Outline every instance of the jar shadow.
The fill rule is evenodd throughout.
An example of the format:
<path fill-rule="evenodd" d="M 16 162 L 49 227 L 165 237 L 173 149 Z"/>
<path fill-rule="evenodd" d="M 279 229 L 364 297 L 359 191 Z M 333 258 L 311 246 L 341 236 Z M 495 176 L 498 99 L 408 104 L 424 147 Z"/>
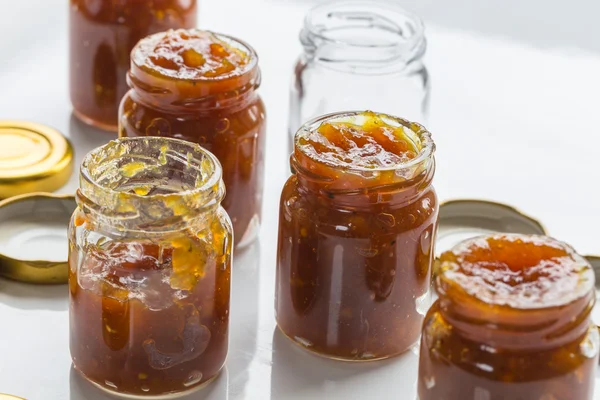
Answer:
<path fill-rule="evenodd" d="M 368 388 L 369 398 L 397 400 L 400 392 L 401 399 L 415 399 L 418 366 L 418 345 L 414 346 L 403 354 L 386 360 L 367 362 L 349 362 L 332 360 L 312 354 L 305 350 L 285 336 L 277 327 L 273 335 L 273 351 L 271 379 L 271 400 L 289 400 L 313 398 L 341 399 L 358 398 Z"/>
<path fill-rule="evenodd" d="M 249 246 L 234 253 L 232 273 L 230 343 L 227 364 L 230 374 L 230 383 L 233 393 L 239 394 L 244 392 L 250 377 L 250 365 L 257 351 L 259 291 L 260 242 L 257 240 Z"/>
<path fill-rule="evenodd" d="M 123 398 L 116 395 L 109 394 L 97 388 L 89 382 L 71 365 L 70 372 L 70 395 L 69 400 L 118 400 Z M 207 386 L 196 392 L 177 398 L 179 400 L 228 400 L 229 373 L 226 366 L 216 379 Z"/>
<path fill-rule="evenodd" d="M 68 286 L 64 284 L 58 285 L 36 285 L 23 283 L 6 279 L 0 279 L 0 302 L 10 307 L 26 310 L 41 310 L 64 311 L 68 310 Z"/>

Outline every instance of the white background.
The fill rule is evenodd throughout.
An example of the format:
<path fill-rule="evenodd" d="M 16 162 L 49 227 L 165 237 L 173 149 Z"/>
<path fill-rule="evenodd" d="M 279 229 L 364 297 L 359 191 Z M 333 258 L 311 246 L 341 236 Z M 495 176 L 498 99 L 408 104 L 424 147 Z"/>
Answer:
<path fill-rule="evenodd" d="M 426 61 L 432 75 L 433 93 L 429 127 L 438 146 L 438 168 L 435 185 L 442 200 L 467 197 L 491 199 L 509 203 L 542 220 L 553 235 L 574 245 L 582 253 L 600 253 L 598 186 L 600 175 L 600 28 L 600 3 L 594 0 L 428 0 L 404 0 L 400 3 L 424 16 L 429 44 Z M 305 11 L 316 2 L 284 0 L 200 0 L 200 26 L 242 38 L 257 48 L 265 81 L 261 90 L 268 112 L 268 141 L 264 223 L 259 242 L 236 258 L 234 268 L 231 349 L 226 370 L 210 387 L 190 399 L 415 399 L 416 357 L 414 351 L 389 361 L 356 365 L 332 362 L 303 353 L 275 331 L 273 304 L 278 197 L 287 175 L 287 105 L 290 74 L 300 48 L 297 38 Z M 110 135 L 84 127 L 72 118 L 68 95 L 67 0 L 0 0 L 0 119 L 24 119 L 55 126 L 74 141 L 78 163 L 87 151 L 111 139 Z M 0 392 L 15 394 L 31 400 L 107 400 L 72 373 L 68 348 L 67 287 L 32 287 L 0 279 Z M 77 185 L 76 174 L 61 192 L 73 192 Z"/>

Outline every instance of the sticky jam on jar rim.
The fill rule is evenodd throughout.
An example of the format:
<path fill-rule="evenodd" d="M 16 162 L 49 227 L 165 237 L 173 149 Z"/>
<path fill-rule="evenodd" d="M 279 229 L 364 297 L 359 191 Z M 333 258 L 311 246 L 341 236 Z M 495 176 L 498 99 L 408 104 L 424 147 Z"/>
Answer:
<path fill-rule="evenodd" d="M 140 41 L 132 53 L 132 60 L 128 78 L 131 89 L 121 103 L 119 135 L 123 137 L 151 136 L 172 137 L 197 143 L 217 156 L 222 166 L 227 195 L 223 202 L 223 206 L 231 217 L 234 227 L 237 248 L 249 245 L 256 238 L 260 222 L 264 174 L 264 151 L 266 135 L 265 107 L 257 91 L 260 84 L 260 73 L 257 54 L 250 46 L 239 40 L 225 35 L 195 29 L 164 32 L 150 36 Z"/>
<path fill-rule="evenodd" d="M 598 331 L 591 323 L 590 314 L 595 301 L 594 276 L 591 266 L 568 245 L 547 237 L 510 234 L 498 234 L 465 241 L 441 256 L 436 266 L 436 287 L 440 297 L 429 311 L 423 325 L 418 387 L 420 400 L 459 399 L 480 397 L 492 400 L 517 399 L 545 400 L 592 399 L 596 367 L 598 359 Z"/>
<path fill-rule="evenodd" d="M 70 38 L 70 91 L 75 115 L 86 123 L 113 131 L 117 130 L 119 105 L 128 88 L 126 80 L 126 74 L 129 68 L 129 54 L 137 42 L 145 36 L 170 29 L 191 28 L 196 25 L 197 13 L 196 0 L 183 1 L 177 0 L 136 0 L 104 1 L 70 0 L 69 14 Z"/>
<path fill-rule="evenodd" d="M 281 196 L 276 285 L 276 315 L 279 328 L 288 337 L 308 350 L 330 358 L 353 361 L 365 361 L 387 358 L 404 352 L 418 340 L 423 316 L 429 304 L 431 266 L 438 211 L 437 198 L 431 183 L 434 171 L 434 145 L 428 132 L 420 126 L 392 116 L 370 112 L 351 112 L 328 115 L 307 123 L 296 135 L 295 150 L 290 160 L 294 172 L 285 185 Z M 354 158 L 349 157 L 350 153 L 361 155 Z"/>
<path fill-rule="evenodd" d="M 157 138 L 128 138 L 112 142 L 90 153 L 82 164 L 80 186 L 77 195 L 78 207 L 73 216 L 70 228 L 69 277 L 70 301 L 70 349 L 75 368 L 90 381 L 104 390 L 132 397 L 173 396 L 200 388 L 215 378 L 224 365 L 228 347 L 232 230 L 229 219 L 220 204 L 224 191 L 219 164 L 216 158 L 196 144 L 173 139 Z"/>

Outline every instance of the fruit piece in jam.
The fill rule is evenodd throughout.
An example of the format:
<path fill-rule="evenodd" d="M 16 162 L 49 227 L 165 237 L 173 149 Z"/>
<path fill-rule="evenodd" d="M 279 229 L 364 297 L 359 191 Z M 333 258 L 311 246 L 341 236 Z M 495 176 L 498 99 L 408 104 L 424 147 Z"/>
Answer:
<path fill-rule="evenodd" d="M 393 126 L 374 113 L 368 112 L 361 116 L 360 121 L 326 122 L 320 125 L 318 129 L 310 131 L 299 137 L 297 143 L 298 149 L 315 160 L 340 167 L 357 168 L 380 168 L 391 167 L 415 158 L 419 151 L 418 147 L 407 135 L 403 126 Z"/>
<path fill-rule="evenodd" d="M 191 80 L 207 78 L 218 78 L 242 73 L 249 62 L 249 55 L 239 48 L 234 47 L 223 39 L 218 37 L 211 32 L 198 30 L 175 30 L 156 37 L 156 40 L 144 43 L 140 51 L 135 53 L 135 57 L 141 61 L 139 65 L 151 71 L 158 71 L 162 75 L 178 79 Z"/>
<path fill-rule="evenodd" d="M 594 275 L 590 265 L 569 246 L 548 237 L 510 234 L 500 234 L 468 240 L 442 255 L 436 267 L 436 282 L 439 298 L 430 309 L 424 322 L 419 371 L 419 396 L 421 400 L 484 398 L 491 400 L 517 399 L 546 400 L 592 399 L 594 383 L 594 372 L 598 357 L 598 331 L 590 322 L 590 312 L 595 302 Z"/>

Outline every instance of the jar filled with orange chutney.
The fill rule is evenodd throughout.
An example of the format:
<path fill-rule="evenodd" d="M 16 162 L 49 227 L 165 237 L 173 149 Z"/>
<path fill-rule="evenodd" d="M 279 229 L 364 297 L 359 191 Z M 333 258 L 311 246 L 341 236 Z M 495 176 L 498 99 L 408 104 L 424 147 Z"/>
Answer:
<path fill-rule="evenodd" d="M 250 46 L 236 39 L 220 34 L 198 30 L 177 30 L 153 35 L 141 41 L 132 52 L 131 68 L 128 78 L 131 89 L 124 98 L 120 111 L 120 136 L 153 136 L 172 137 L 198 143 L 216 155 L 223 168 L 223 177 L 227 190 L 223 205 L 230 216 L 234 227 L 236 246 L 243 247 L 255 239 L 259 228 L 262 202 L 265 135 L 266 122 L 264 105 L 256 90 L 260 83 L 260 72 L 256 53 Z"/>
<path fill-rule="evenodd" d="M 418 391 L 420 400 L 592 400 L 596 366 L 598 362 L 598 329 L 591 324 L 590 314 L 595 302 L 594 273 L 589 263 L 568 245 L 547 237 L 510 234 L 501 234 L 467 240 L 441 256 L 436 266 L 436 287 L 440 297 L 429 311 L 423 326 L 420 361 Z"/>
<path fill-rule="evenodd" d="M 130 52 L 139 40 L 151 34 L 177 28 L 192 28 L 196 26 L 197 18 L 197 0 L 70 0 L 69 7 L 70 42 L 70 90 L 74 113 L 80 119 L 89 124 L 113 131 L 117 130 L 119 103 L 128 90 L 126 76 L 130 62 Z"/>
<path fill-rule="evenodd" d="M 217 158 L 198 145 L 176 139 L 154 138 L 127 138 L 111 142 L 87 155 L 82 164 L 77 201 L 78 207 L 71 219 L 69 265 L 70 311 L 70 348 L 74 367 L 87 379 L 102 389 L 131 397 L 170 396 L 199 388 L 215 378 L 224 365 L 228 348 L 232 230 L 228 216 L 219 204 L 225 193 Z"/>
<path fill-rule="evenodd" d="M 276 317 L 279 328 L 288 337 L 308 350 L 331 358 L 356 361 L 376 360 L 394 356 L 406 350 L 418 340 L 424 315 L 430 303 L 431 266 L 438 213 L 437 197 L 431 183 L 434 175 L 434 144 L 429 133 L 421 126 L 396 117 L 370 112 L 348 112 L 324 116 L 307 123 L 296 133 L 294 153 L 291 158 L 292 175 L 286 183 L 281 196 L 276 286 Z"/>

